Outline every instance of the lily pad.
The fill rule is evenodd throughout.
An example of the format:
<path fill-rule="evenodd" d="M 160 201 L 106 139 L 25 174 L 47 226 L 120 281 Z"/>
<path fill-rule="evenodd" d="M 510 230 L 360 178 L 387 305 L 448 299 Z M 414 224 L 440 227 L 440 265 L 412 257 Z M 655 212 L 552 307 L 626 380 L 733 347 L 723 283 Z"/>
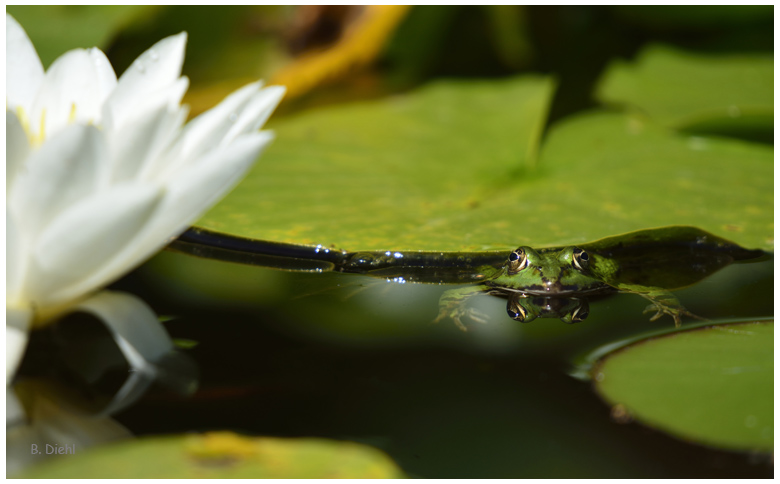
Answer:
<path fill-rule="evenodd" d="M 613 406 L 613 414 L 622 418 L 629 416 L 644 424 L 663 430 L 682 439 L 724 449 L 750 451 L 769 451 L 773 448 L 774 376 L 773 322 L 752 322 L 748 323 L 709 326 L 643 340 L 607 355 L 592 371 L 598 393 Z"/>
<path fill-rule="evenodd" d="M 388 99 L 312 111 L 276 122 L 277 140 L 241 184 L 197 223 L 200 227 L 234 236 L 290 243 L 332 246 L 351 251 L 396 250 L 457 251 L 511 250 L 520 245 L 543 246 L 586 242 L 625 232 L 665 225 L 692 225 L 750 248 L 773 249 L 773 149 L 767 146 L 726 139 L 713 139 L 676 134 L 630 114 L 591 112 L 555 124 L 536 162 L 535 152 L 552 89 L 551 79 L 527 77 L 501 81 L 443 82 Z"/>
<path fill-rule="evenodd" d="M 650 116 L 653 120 L 669 127 L 695 130 L 700 132 L 714 130 L 719 125 L 724 132 L 729 128 L 744 131 L 760 129 L 771 130 L 773 125 L 774 87 L 774 62 L 772 56 L 759 54 L 707 55 L 686 52 L 658 45 L 646 48 L 634 62 L 619 61 L 612 64 L 600 82 L 597 95 L 602 102 L 633 106 Z"/>
<path fill-rule="evenodd" d="M 25 478 L 283 478 L 311 479 L 316 478 L 394 478 L 403 477 L 402 471 L 383 453 L 373 448 L 356 443 L 314 439 L 251 438 L 228 432 L 213 432 L 200 435 L 143 438 L 59 458 L 26 474 Z"/>

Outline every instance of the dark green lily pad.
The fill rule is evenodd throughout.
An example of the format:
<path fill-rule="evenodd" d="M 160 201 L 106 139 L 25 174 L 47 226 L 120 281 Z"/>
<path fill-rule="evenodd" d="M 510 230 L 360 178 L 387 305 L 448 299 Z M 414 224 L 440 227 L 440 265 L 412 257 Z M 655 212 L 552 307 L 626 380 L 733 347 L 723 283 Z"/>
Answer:
<path fill-rule="evenodd" d="M 682 439 L 724 449 L 750 451 L 770 451 L 773 447 L 774 377 L 773 322 L 763 322 L 708 326 L 643 340 L 607 355 L 592 371 L 597 391 L 613 408 L 613 415 L 629 416 L 646 425 L 665 431 Z"/>
<path fill-rule="evenodd" d="M 749 248 L 773 249 L 773 148 L 727 139 L 712 139 L 675 134 L 635 116 L 593 111 L 554 125 L 534 165 L 536 146 L 553 84 L 544 78 L 521 78 L 503 81 L 438 83 L 411 93 L 377 101 L 323 109 L 280 120 L 274 126 L 278 138 L 243 182 L 196 224 L 200 227 L 240 237 L 300 244 L 333 246 L 350 251 L 397 250 L 469 251 L 510 250 L 520 245 L 540 246 L 579 243 L 645 228 L 678 224 L 695 226 Z"/>
<path fill-rule="evenodd" d="M 631 106 L 650 116 L 653 120 L 669 127 L 700 131 L 714 131 L 771 129 L 773 125 L 774 89 L 774 62 L 772 56 L 759 54 L 707 55 L 681 51 L 658 45 L 646 48 L 634 62 L 617 61 L 611 66 L 603 77 L 596 95 L 603 102 Z"/>
<path fill-rule="evenodd" d="M 62 457 L 25 474 L 25 478 L 222 478 L 292 478 L 303 479 L 326 478 L 393 478 L 404 477 L 399 468 L 383 452 L 360 444 L 319 439 L 250 438 L 227 432 L 213 432 L 200 435 L 143 438 Z"/>

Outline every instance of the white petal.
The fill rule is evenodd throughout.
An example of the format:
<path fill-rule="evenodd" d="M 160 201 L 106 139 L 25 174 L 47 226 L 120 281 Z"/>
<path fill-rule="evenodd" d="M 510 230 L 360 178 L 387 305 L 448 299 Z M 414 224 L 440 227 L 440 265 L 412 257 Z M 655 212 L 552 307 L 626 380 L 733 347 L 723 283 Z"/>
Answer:
<path fill-rule="evenodd" d="M 27 157 L 30 151 L 30 147 L 28 139 L 24 130 L 16 115 L 10 111 L 6 111 L 6 181 L 7 193 L 14 181 L 16 176 L 24 165 Z"/>
<path fill-rule="evenodd" d="M 8 199 L 9 206 L 28 235 L 34 235 L 44 226 L 77 201 L 95 193 L 106 178 L 105 167 L 106 150 L 102 136 L 95 126 L 71 125 L 44 143 L 41 148 L 30 155 L 22 172 L 17 176 Z"/>
<path fill-rule="evenodd" d="M 161 248 L 197 220 L 240 181 L 265 148 L 273 139 L 273 133 L 266 131 L 240 137 L 228 147 L 212 151 L 203 159 L 198 161 L 196 166 L 180 170 L 171 180 L 167 188 L 165 197 L 154 218 L 146 228 L 143 241 L 138 246 L 140 250 L 134 257 L 145 259 Z"/>
<path fill-rule="evenodd" d="M 102 106 L 108 97 L 116 87 L 117 83 L 117 78 L 114 70 L 105 54 L 99 49 L 94 47 L 87 50 L 92 62 L 94 71 L 96 90 L 94 94 L 98 99 L 97 104 Z"/>
<path fill-rule="evenodd" d="M 9 385 L 23 357 L 27 344 L 29 331 L 29 327 L 32 317 L 32 313 L 30 307 L 11 307 L 7 306 L 6 313 L 6 354 L 7 386 Z"/>
<path fill-rule="evenodd" d="M 7 44 L 6 71 L 6 87 L 7 109 L 19 106 L 29 113 L 33 100 L 44 77 L 44 71 L 40 60 L 30 40 L 22 28 L 15 19 L 6 13 L 6 40 Z"/>
<path fill-rule="evenodd" d="M 261 82 L 256 82 L 243 87 L 227 96 L 220 104 L 205 112 L 189 122 L 182 133 L 181 150 L 175 154 L 184 162 L 196 159 L 207 151 L 218 146 L 226 134 L 239 118 L 239 114 L 260 88 Z"/>
<path fill-rule="evenodd" d="M 75 49 L 64 54 L 54 61 L 46 73 L 30 112 L 30 130 L 49 138 L 72 122 L 100 124 L 103 103 L 115 84 L 108 73 L 110 66 L 102 53 L 96 49 L 87 50 Z"/>
<path fill-rule="evenodd" d="M 140 56 L 120 77 L 116 88 L 106 103 L 113 119 L 117 126 L 123 124 L 125 118 L 132 115 L 136 104 L 151 94 L 167 87 L 177 81 L 180 75 L 184 57 L 184 51 L 187 37 L 185 32 L 168 37 L 158 42 Z"/>
<path fill-rule="evenodd" d="M 105 103 L 103 110 L 104 128 L 111 132 L 111 136 L 122 136 L 126 131 L 135 129 L 135 122 L 152 112 L 165 107 L 171 111 L 183 109 L 180 105 L 182 99 L 189 85 L 189 78 L 181 77 L 172 83 L 151 93 L 142 93 L 133 100 L 131 108 L 118 113 L 110 102 Z"/>
<path fill-rule="evenodd" d="M 124 126 L 117 129 L 112 127 L 109 133 L 109 143 L 111 148 L 112 170 L 111 178 L 113 183 L 135 179 L 146 173 L 153 172 L 164 151 L 173 144 L 180 132 L 181 127 L 186 120 L 187 109 L 178 107 L 178 102 L 186 90 L 187 82 L 185 77 L 170 87 L 178 89 L 178 98 L 173 108 L 169 102 L 171 96 L 164 96 L 158 99 L 156 104 L 147 109 L 138 109 L 133 118 L 127 119 Z"/>
<path fill-rule="evenodd" d="M 180 234 L 237 184 L 260 154 L 273 138 L 273 134 L 269 132 L 261 132 L 239 138 L 235 143 L 224 149 L 214 151 L 204 159 L 199 161 L 197 167 L 181 170 L 166 188 L 165 197 L 151 219 L 133 241 L 129 242 L 125 251 L 98 267 L 84 279 L 68 288 L 68 294 L 83 294 L 105 285 L 146 260 Z"/>
<path fill-rule="evenodd" d="M 146 389 L 156 377 L 158 370 L 156 364 L 173 351 L 173 344 L 152 310 L 140 299 L 132 295 L 119 292 L 104 291 L 75 306 L 73 311 L 83 311 L 93 314 L 105 324 L 112 333 L 117 344 L 132 368 L 130 376 L 109 405 L 102 413 L 111 413 L 135 401 Z"/>
<path fill-rule="evenodd" d="M 281 86 L 270 86 L 254 94 L 250 100 L 241 112 L 233 125 L 222 141 L 223 144 L 232 142 L 239 135 L 255 131 L 262 127 L 278 105 L 285 93 L 286 89 Z"/>
<path fill-rule="evenodd" d="M 136 184 L 125 184 L 97 194 L 79 202 L 63 213 L 41 234 L 34 249 L 25 292 L 39 305 L 53 304 L 74 299 L 111 281 L 105 279 L 94 281 L 94 275 L 101 272 L 105 266 L 117 264 L 122 268 L 117 275 L 133 268 L 126 260 L 126 253 L 132 248 L 139 233 L 148 222 L 161 200 L 162 192 L 158 187 Z M 84 285 L 84 280 L 92 280 L 91 284 Z"/>
<path fill-rule="evenodd" d="M 7 307 L 18 304 L 22 302 L 22 291 L 27 267 L 29 260 L 29 244 L 25 242 L 22 234 L 13 214 L 6 207 L 6 299 Z"/>

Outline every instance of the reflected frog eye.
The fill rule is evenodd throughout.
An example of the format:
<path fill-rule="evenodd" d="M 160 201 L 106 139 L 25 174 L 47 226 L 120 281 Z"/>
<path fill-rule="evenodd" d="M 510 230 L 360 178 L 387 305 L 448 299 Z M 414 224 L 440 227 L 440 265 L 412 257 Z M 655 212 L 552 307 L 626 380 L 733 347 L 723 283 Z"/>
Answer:
<path fill-rule="evenodd" d="M 573 250 L 573 257 L 572 264 L 578 271 L 584 272 L 588 270 L 589 266 L 589 257 L 587 253 L 583 250 L 575 247 Z"/>
<path fill-rule="evenodd" d="M 526 253 L 524 249 L 521 247 L 509 254 L 508 271 L 510 274 L 514 274 L 522 270 L 528 266 L 528 258 Z"/>
<path fill-rule="evenodd" d="M 507 313 L 513 320 L 521 322 L 525 322 L 526 317 L 528 313 L 526 309 L 519 305 L 514 305 L 511 307 L 507 307 Z"/>
<path fill-rule="evenodd" d="M 575 323 L 584 321 L 589 315 L 589 309 L 588 305 L 585 301 L 581 306 L 576 309 L 572 314 L 572 322 Z"/>
<path fill-rule="evenodd" d="M 516 321 L 523 323 L 527 323 L 533 321 L 537 316 L 529 311 L 518 302 L 514 301 L 510 299 L 507 305 L 507 313 L 509 317 Z"/>

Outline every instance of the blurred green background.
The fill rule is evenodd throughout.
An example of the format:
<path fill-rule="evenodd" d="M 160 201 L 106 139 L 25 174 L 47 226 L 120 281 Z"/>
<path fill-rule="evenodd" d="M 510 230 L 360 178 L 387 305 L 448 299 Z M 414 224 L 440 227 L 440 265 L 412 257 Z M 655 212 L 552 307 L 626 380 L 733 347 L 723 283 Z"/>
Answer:
<path fill-rule="evenodd" d="M 235 89 L 258 78 L 287 85 L 290 92 L 269 124 L 278 138 L 244 182 L 198 224 L 227 234 L 297 243 L 321 243 L 351 250 L 479 250 L 576 243 L 637 229 L 673 224 L 695 225 L 747 247 L 773 251 L 773 6 L 546 6 L 364 7 L 10 6 L 6 9 L 24 26 L 46 66 L 69 48 L 99 46 L 120 73 L 160 38 L 186 30 L 189 36 L 183 73 L 192 81 L 186 99 L 196 116 Z M 396 284 L 336 274 L 295 274 L 165 252 L 113 286 L 142 296 L 159 314 L 175 317 L 165 324 L 172 337 L 196 343 L 188 353 L 201 366 L 201 388 L 190 400 L 155 391 L 115 418 L 140 437 L 137 442 L 35 469 L 43 477 L 153 477 L 168 476 L 268 475 L 268 462 L 255 462 L 254 443 L 229 440 L 214 452 L 231 457 L 216 466 L 181 440 L 155 440 L 154 435 L 219 430 L 259 436 L 322 437 L 366 444 L 384 451 L 402 470 L 380 456 L 302 442 L 285 459 L 315 462 L 309 447 L 361 475 L 427 477 L 771 477 L 772 361 L 772 261 L 732 266 L 678 295 L 690 310 L 721 323 L 762 321 L 759 329 L 715 335 L 735 362 L 707 352 L 713 333 L 691 331 L 697 361 L 681 361 L 679 371 L 652 364 L 682 351 L 659 344 L 651 355 L 597 368 L 644 368 L 638 397 L 664 394 L 669 377 L 697 419 L 655 400 L 648 404 L 613 387 L 603 388 L 587 366 L 585 382 L 571 378 L 572 368 L 595 350 L 633 344 L 617 355 L 647 354 L 641 342 L 672 325 L 667 321 L 647 322 L 641 298 L 624 294 L 594 303 L 588 320 L 572 327 L 553 319 L 522 326 L 506 318 L 501 298 L 481 298 L 491 322 L 463 334 L 449 324 L 430 325 L 442 287 Z M 702 381 L 699 371 L 709 371 L 708 395 L 745 395 L 723 407 L 716 396 L 700 403 L 685 378 Z M 28 362 L 22 369 L 35 376 L 71 382 L 76 377 Z M 35 336 L 28 359 L 49 349 L 47 336 Z M 108 372 L 93 391 L 110 392 L 118 375 Z M 334 469 L 315 466 L 305 476 L 327 477 Z M 739 365 L 754 369 L 736 378 L 722 377 Z M 704 427 L 724 428 L 714 435 L 698 432 Z M 68 352 L 46 353 L 46 362 Z"/>

